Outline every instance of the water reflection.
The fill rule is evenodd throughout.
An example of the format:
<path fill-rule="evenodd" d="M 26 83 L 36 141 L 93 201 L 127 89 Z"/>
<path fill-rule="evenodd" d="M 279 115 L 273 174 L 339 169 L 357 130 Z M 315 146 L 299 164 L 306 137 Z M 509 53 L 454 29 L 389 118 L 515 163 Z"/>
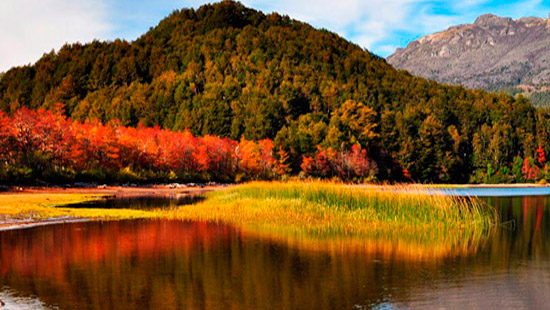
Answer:
<path fill-rule="evenodd" d="M 76 204 L 68 205 L 64 206 L 64 208 L 84 208 L 107 209 L 131 209 L 142 210 L 163 209 L 163 210 L 176 208 L 181 206 L 194 204 L 204 200 L 205 199 L 204 195 L 198 194 L 180 194 L 182 195 L 168 196 L 146 196 L 114 198 L 110 198 Z"/>
<path fill-rule="evenodd" d="M 441 193 L 450 195 L 465 196 L 490 197 L 514 197 L 537 196 L 546 196 L 550 195 L 550 186 L 533 186 L 531 187 L 519 186 L 517 187 L 459 187 L 437 188 L 428 189 L 428 191 L 434 193 Z"/>
<path fill-rule="evenodd" d="M 500 211 L 502 220 L 510 223 L 508 229 L 497 230 L 491 240 L 492 252 L 497 253 L 505 264 L 511 261 L 523 260 L 548 261 L 550 256 L 550 198 L 547 196 L 527 196 L 525 197 L 503 198 L 505 197 L 488 198 L 487 202 L 498 207 Z"/>
<path fill-rule="evenodd" d="M 426 256 L 427 244 L 422 252 L 414 248 L 423 246 L 405 240 L 381 241 L 349 239 L 312 239 L 306 236 L 260 232 L 248 232 L 222 225 L 173 221 L 131 221 L 78 223 L 0 232 L 0 297 L 9 288 L 12 300 L 27 298 L 38 300 L 45 306 L 63 309 L 352 309 L 430 308 L 463 309 L 545 308 L 550 302 L 550 205 L 547 197 L 491 198 L 487 202 L 499 206 L 503 220 L 514 221 L 516 227 L 496 230 L 482 242 L 473 240 L 462 250 L 454 250 Z"/>

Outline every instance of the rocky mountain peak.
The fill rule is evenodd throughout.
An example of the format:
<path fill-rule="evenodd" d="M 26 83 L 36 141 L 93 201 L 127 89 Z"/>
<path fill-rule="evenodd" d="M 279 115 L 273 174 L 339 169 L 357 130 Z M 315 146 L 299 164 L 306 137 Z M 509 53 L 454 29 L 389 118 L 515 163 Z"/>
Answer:
<path fill-rule="evenodd" d="M 486 14 L 478 17 L 473 24 L 469 24 L 454 26 L 444 31 L 428 35 L 412 42 L 405 49 L 397 49 L 395 53 L 387 58 L 388 62 L 397 68 L 407 70 L 414 74 L 445 83 L 458 84 L 473 88 L 482 88 L 493 91 L 516 88 L 542 89 L 550 85 L 550 19 L 534 17 L 526 17 L 515 20 L 511 18 L 497 16 L 493 14 Z"/>
<path fill-rule="evenodd" d="M 505 18 L 497 16 L 493 14 L 485 14 L 480 16 L 475 20 L 474 25 L 481 27 L 489 27 L 502 26 L 506 26 L 510 24 L 513 20 L 510 18 Z"/>

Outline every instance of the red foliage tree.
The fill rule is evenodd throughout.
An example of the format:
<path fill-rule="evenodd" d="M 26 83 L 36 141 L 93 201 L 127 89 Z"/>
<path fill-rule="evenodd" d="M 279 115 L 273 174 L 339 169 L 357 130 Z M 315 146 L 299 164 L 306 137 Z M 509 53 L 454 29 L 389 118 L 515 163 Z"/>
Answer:
<path fill-rule="evenodd" d="M 337 152 L 330 148 L 325 149 L 319 146 L 317 153 L 314 158 L 310 157 L 304 157 L 301 167 L 303 172 L 310 175 L 320 177 L 336 176 L 345 179 L 366 178 L 364 177 L 374 176 L 378 170 L 375 162 L 368 157 L 366 150 L 362 149 L 357 145 L 353 145 L 350 151 Z"/>
<path fill-rule="evenodd" d="M 316 172 L 316 168 L 314 159 L 312 157 L 304 156 L 303 156 L 301 165 L 300 166 L 301 170 L 305 173 L 309 175 L 314 175 Z"/>
<path fill-rule="evenodd" d="M 0 160 L 5 161 L 8 159 L 9 155 L 13 148 L 10 142 L 11 137 L 13 137 L 12 126 L 9 118 L 0 110 Z"/>
<path fill-rule="evenodd" d="M 537 151 L 536 149 L 537 163 L 538 163 L 540 167 L 544 167 L 544 166 L 546 162 L 545 152 L 541 145 L 539 144 Z"/>
<path fill-rule="evenodd" d="M 244 138 L 239 142 L 226 138 L 211 136 L 195 137 L 187 130 L 180 132 L 174 132 L 156 127 L 148 128 L 141 125 L 136 128 L 126 127 L 115 121 L 105 124 L 95 121 L 83 123 L 74 122 L 62 115 L 62 106 L 57 106 L 55 111 L 21 109 L 10 117 L 0 112 L 0 159 L 6 165 L 19 165 L 28 166 L 40 157 L 43 163 L 50 165 L 54 169 L 71 169 L 78 173 L 101 169 L 115 172 L 125 168 L 134 171 L 151 171 L 155 173 L 167 173 L 186 178 L 218 179 L 229 180 L 233 178 L 237 171 L 243 172 L 250 178 L 266 178 L 285 170 L 289 167 L 285 162 L 288 157 L 283 154 L 278 162 L 274 157 L 272 140 L 249 141 Z"/>
<path fill-rule="evenodd" d="M 523 176 L 526 180 L 530 181 L 534 181 L 538 179 L 539 175 L 539 169 L 536 165 L 532 164 L 530 158 L 526 158 L 525 157 L 523 166 L 521 170 Z"/>
<path fill-rule="evenodd" d="M 243 137 L 242 137 L 236 150 L 238 161 L 238 170 L 249 177 L 267 177 L 273 174 L 273 169 L 275 162 L 273 154 L 273 142 L 267 139 L 256 142 L 247 140 Z"/>

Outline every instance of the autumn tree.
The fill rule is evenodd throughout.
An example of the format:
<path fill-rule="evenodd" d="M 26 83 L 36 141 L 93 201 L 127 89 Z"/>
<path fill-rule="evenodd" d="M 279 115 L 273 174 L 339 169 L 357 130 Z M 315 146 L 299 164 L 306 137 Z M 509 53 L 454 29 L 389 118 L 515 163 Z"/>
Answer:
<path fill-rule="evenodd" d="M 544 167 L 546 162 L 546 157 L 545 152 L 541 145 L 539 144 L 538 148 L 536 151 L 536 160 L 539 167 Z"/>

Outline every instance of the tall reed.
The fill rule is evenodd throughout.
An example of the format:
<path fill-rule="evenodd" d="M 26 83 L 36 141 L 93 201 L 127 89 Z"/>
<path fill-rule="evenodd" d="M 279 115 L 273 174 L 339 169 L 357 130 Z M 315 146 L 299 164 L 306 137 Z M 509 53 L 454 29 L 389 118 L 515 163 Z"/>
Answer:
<path fill-rule="evenodd" d="M 218 221 L 260 227 L 271 226 L 314 234 L 388 236 L 396 234 L 415 239 L 433 239 L 442 234 L 459 234 L 465 231 L 486 230 L 497 222 L 497 213 L 494 209 L 474 198 L 455 197 L 429 194 L 425 188 L 413 186 L 357 186 L 328 182 L 295 182 L 256 182 L 242 185 L 224 191 L 211 193 L 205 202 L 178 210 L 174 216 L 179 218 Z"/>

